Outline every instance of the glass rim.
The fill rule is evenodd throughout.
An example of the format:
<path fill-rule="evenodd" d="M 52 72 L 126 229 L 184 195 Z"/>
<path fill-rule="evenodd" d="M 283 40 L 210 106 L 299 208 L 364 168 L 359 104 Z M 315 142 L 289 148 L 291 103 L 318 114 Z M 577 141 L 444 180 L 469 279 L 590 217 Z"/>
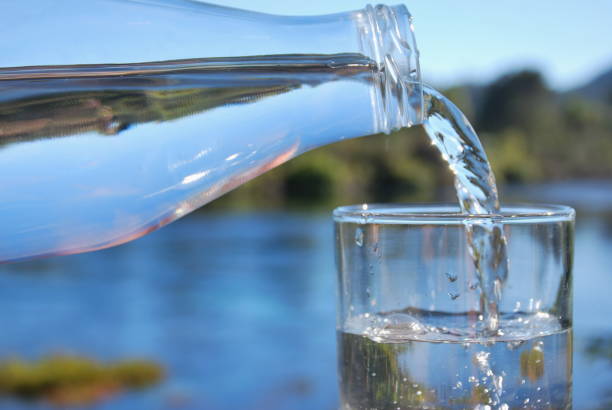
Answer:
<path fill-rule="evenodd" d="M 575 210 L 569 206 L 552 204 L 513 203 L 502 206 L 501 212 L 494 214 L 476 214 L 462 213 L 457 204 L 445 203 L 391 204 L 364 204 L 341 206 L 333 210 L 333 217 L 335 222 L 366 224 L 463 224 L 473 221 L 491 221 L 504 224 L 530 224 L 560 222 L 572 222 L 575 218 Z"/>

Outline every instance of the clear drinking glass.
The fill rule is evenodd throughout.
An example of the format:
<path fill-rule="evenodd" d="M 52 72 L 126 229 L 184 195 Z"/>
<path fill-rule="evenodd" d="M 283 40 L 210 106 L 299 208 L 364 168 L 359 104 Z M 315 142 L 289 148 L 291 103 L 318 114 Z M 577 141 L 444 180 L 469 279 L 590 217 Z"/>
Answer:
<path fill-rule="evenodd" d="M 358 205 L 338 208 L 334 211 L 338 273 L 338 315 L 337 319 L 340 386 L 342 409 L 494 409 L 526 408 L 559 409 L 571 408 L 572 366 L 572 263 L 574 210 L 563 206 L 509 206 L 502 209 L 500 215 L 463 215 L 453 206 Z M 492 333 L 482 326 L 483 314 L 478 275 L 474 264 L 468 226 L 497 222 L 502 225 L 507 247 L 509 275 L 501 287 L 499 329 Z"/>

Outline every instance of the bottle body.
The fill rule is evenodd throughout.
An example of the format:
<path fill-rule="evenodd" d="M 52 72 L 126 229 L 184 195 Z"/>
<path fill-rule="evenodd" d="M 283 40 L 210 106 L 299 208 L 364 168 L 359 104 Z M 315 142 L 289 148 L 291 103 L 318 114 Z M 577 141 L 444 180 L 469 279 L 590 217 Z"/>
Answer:
<path fill-rule="evenodd" d="M 127 242 L 172 221 L 270 169 L 310 149 L 335 141 L 391 130 L 418 122 L 419 82 L 410 61 L 391 67 L 384 61 L 397 50 L 384 54 L 383 42 L 369 34 L 390 31 L 380 23 L 391 21 L 397 37 L 398 17 L 388 18 L 387 13 L 401 13 L 400 20 L 409 18 L 404 8 L 381 8 L 329 16 L 300 18 L 271 16 L 185 1 L 155 1 L 143 2 L 96 0 L 84 4 L 68 0 L 59 3 L 57 11 L 48 10 L 59 28 L 40 44 L 9 53 L 0 68 L 0 214 L 0 262 L 43 255 L 77 253 Z M 46 11 L 10 3 L 7 7 L 26 21 Z M 71 47 L 47 49 L 50 44 L 62 45 L 81 32 L 85 38 Z M 405 73 L 406 83 L 395 84 L 388 73 L 394 69 Z"/>

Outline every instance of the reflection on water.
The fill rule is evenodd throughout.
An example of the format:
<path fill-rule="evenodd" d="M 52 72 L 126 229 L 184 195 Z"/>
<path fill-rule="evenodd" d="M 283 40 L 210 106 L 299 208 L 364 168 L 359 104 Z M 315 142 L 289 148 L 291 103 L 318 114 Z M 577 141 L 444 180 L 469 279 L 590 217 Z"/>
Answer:
<path fill-rule="evenodd" d="M 282 213 L 250 214 L 200 214 L 191 216 L 138 241 L 120 247 L 94 253 L 1 266 L 0 274 L 0 319 L 4 333 L 0 339 L 0 359 L 12 355 L 35 358 L 58 352 L 85 355 L 104 361 L 143 356 L 158 361 L 167 371 L 166 380 L 156 388 L 118 396 L 94 409 L 285 409 L 290 410 L 335 409 L 337 404 L 335 333 L 335 276 L 332 229 L 329 216 Z M 610 392 L 612 369 L 609 358 L 587 353 L 599 349 L 591 340 L 612 334 L 612 302 L 608 296 L 609 260 L 612 238 L 600 218 L 579 212 L 576 234 L 575 285 L 575 355 L 574 386 L 575 408 L 597 408 Z M 27 409 L 36 407 L 4 399 L 0 404 L 3 409 Z M 602 340 L 601 349 L 609 348 L 610 340 Z"/>
<path fill-rule="evenodd" d="M 0 340 L 0 358 L 14 354 L 35 358 L 55 351 L 91 356 L 101 360 L 115 360 L 127 357 L 143 357 L 157 360 L 166 369 L 166 380 L 157 388 L 120 396 L 96 408 L 123 409 L 174 408 L 201 409 L 333 409 L 336 404 L 335 317 L 335 291 L 331 225 L 327 216 L 317 217 L 282 214 L 245 215 L 196 215 L 128 245 L 100 252 L 3 266 L 0 276 L 0 319 L 3 324 L 3 336 Z M 15 409 L 30 408 L 20 403 Z"/>
<path fill-rule="evenodd" d="M 586 345 L 585 352 L 587 357 L 603 369 L 603 373 L 609 375 L 612 371 L 612 333 L 609 333 L 603 336 L 594 336 L 589 339 Z M 608 409 L 612 408 L 612 389 L 609 378 L 605 378 L 608 382 L 608 386 L 599 396 L 599 404 L 598 409 Z M 604 366 L 607 361 L 607 370 Z M 611 329 L 607 329 L 608 333 Z"/>
<path fill-rule="evenodd" d="M 607 337 L 603 336 L 597 336 L 590 339 L 587 346 L 586 351 L 587 355 L 596 360 L 598 359 L 607 360 L 612 366 L 612 335 L 608 335 Z"/>

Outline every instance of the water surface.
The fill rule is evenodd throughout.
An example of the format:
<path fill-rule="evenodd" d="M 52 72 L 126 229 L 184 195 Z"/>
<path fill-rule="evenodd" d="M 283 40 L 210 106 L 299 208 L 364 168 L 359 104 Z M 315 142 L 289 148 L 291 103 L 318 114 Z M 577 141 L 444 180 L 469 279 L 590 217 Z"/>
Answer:
<path fill-rule="evenodd" d="M 254 212 L 194 214 L 135 242 L 99 252 L 1 266 L 0 271 L 0 358 L 12 355 L 33 358 L 58 351 L 87 355 L 103 360 L 143 357 L 159 361 L 169 373 L 165 382 L 157 388 L 118 396 L 91 409 L 201 409 L 336 410 L 337 403 L 335 333 L 335 274 L 331 217 L 327 214 Z M 585 353 L 592 338 L 603 337 L 612 343 L 612 299 L 608 296 L 611 274 L 608 257 L 612 254 L 612 205 L 602 210 L 601 201 L 596 208 L 578 207 L 575 264 L 575 342 L 574 393 L 575 409 L 591 409 L 612 404 L 612 361 Z M 585 198 L 589 193 L 573 193 L 571 186 L 546 190 L 567 194 L 554 200 L 571 204 L 571 198 Z M 34 405 L 3 399 L 0 409 L 47 409 L 44 405 Z M 515 194 L 522 200 L 538 199 L 525 190 Z M 595 183 L 595 190 L 607 189 L 608 185 Z"/>

